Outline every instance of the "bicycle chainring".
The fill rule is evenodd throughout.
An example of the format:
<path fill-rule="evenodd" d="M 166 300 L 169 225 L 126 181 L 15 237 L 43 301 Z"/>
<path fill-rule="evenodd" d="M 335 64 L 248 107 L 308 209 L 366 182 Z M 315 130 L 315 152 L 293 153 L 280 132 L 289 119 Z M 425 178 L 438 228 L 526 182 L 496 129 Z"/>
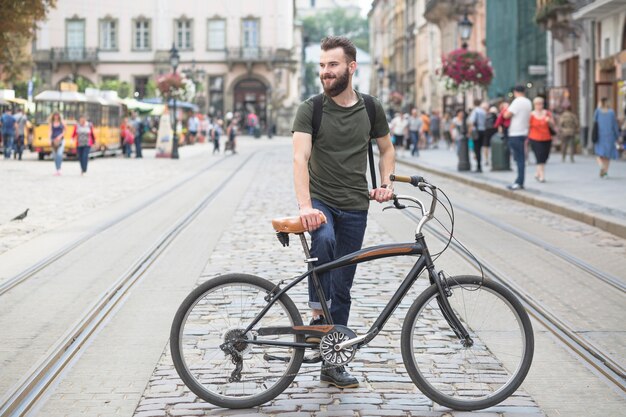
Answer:
<path fill-rule="evenodd" d="M 346 327 L 344 327 L 322 337 L 320 343 L 320 353 L 323 360 L 327 365 L 341 366 L 347 364 L 354 358 L 357 349 L 354 347 L 348 347 L 340 350 L 336 350 L 335 346 L 345 341 L 356 337 L 356 334 Z"/>

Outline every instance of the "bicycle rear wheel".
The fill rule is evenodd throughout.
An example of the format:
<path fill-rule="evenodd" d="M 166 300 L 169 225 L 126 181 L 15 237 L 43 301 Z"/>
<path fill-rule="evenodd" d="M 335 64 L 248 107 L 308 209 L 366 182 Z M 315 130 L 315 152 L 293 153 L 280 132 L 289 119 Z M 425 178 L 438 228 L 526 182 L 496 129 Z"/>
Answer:
<path fill-rule="evenodd" d="M 241 274 L 229 274 L 212 279 L 200 285 L 181 304 L 171 328 L 170 347 L 174 364 L 180 377 L 191 390 L 202 399 L 218 406 L 228 408 L 248 408 L 268 402 L 280 394 L 294 379 L 302 363 L 304 349 L 251 344 L 241 340 L 255 338 L 255 329 L 270 326 L 274 327 L 302 325 L 302 319 L 292 300 L 285 294 L 276 301 L 256 326 L 248 334 L 243 332 L 255 317 L 268 303 L 263 299 L 275 285 L 260 277 Z M 304 342 L 304 336 L 283 334 L 259 337 L 265 340 L 285 342 Z M 272 355 L 274 359 L 269 361 L 267 355 Z M 234 357 L 241 358 L 238 364 Z M 276 360 L 277 356 L 284 360 Z"/>
<path fill-rule="evenodd" d="M 472 346 L 463 346 L 443 315 L 437 299 L 439 294 L 436 285 L 432 285 L 417 298 L 407 313 L 402 331 L 401 348 L 404 362 L 411 379 L 422 392 L 435 402 L 453 409 L 470 411 L 489 407 L 498 404 L 515 392 L 524 379 L 531 365 L 534 349 L 534 340 L 531 323 L 522 305 L 512 293 L 500 284 L 474 276 L 448 277 L 447 282 L 452 294 L 447 298 L 453 310 L 473 340 Z"/>

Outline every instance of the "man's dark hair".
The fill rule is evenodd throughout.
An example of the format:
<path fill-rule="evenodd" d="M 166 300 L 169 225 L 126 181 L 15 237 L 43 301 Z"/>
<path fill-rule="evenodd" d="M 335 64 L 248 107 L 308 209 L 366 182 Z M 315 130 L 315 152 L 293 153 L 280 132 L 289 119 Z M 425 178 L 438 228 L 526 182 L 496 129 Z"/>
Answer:
<path fill-rule="evenodd" d="M 515 86 L 513 90 L 517 92 L 524 93 L 525 93 L 525 87 L 522 85 L 519 85 Z"/>
<path fill-rule="evenodd" d="M 475 100 L 474 98 L 474 103 L 473 101 L 475 107 L 479 107 L 480 106 L 482 102 L 481 99 L 476 98 Z"/>
<path fill-rule="evenodd" d="M 341 47 L 343 50 L 348 62 L 356 61 L 356 48 L 352 41 L 346 37 L 340 36 L 329 36 L 322 39 L 321 44 L 321 49 L 324 51 Z"/>

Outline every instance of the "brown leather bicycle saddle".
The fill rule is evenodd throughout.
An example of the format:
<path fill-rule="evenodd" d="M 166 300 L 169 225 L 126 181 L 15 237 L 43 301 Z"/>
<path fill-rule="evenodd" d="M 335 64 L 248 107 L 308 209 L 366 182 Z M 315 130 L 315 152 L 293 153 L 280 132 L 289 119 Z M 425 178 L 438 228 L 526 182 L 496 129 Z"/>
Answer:
<path fill-rule="evenodd" d="M 300 233 L 304 233 L 306 230 L 299 216 L 294 217 L 288 217 L 282 218 L 272 219 L 272 226 L 276 232 L 291 233 L 299 234 Z M 326 218 L 323 213 L 320 213 L 320 217 L 322 224 L 327 222 Z"/>

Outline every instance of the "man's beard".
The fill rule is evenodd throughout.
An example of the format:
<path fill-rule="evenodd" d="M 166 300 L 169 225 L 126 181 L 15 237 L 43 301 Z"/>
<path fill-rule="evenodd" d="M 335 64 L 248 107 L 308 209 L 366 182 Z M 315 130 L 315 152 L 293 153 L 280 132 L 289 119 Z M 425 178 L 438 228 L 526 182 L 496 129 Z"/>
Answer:
<path fill-rule="evenodd" d="M 349 81 L 349 71 L 350 70 L 346 69 L 345 73 L 338 77 L 331 77 L 325 76 L 327 77 L 319 76 L 325 93 L 331 97 L 335 97 L 344 91 L 348 87 Z M 335 82 L 327 89 L 324 83 L 324 79 L 335 79 Z"/>

